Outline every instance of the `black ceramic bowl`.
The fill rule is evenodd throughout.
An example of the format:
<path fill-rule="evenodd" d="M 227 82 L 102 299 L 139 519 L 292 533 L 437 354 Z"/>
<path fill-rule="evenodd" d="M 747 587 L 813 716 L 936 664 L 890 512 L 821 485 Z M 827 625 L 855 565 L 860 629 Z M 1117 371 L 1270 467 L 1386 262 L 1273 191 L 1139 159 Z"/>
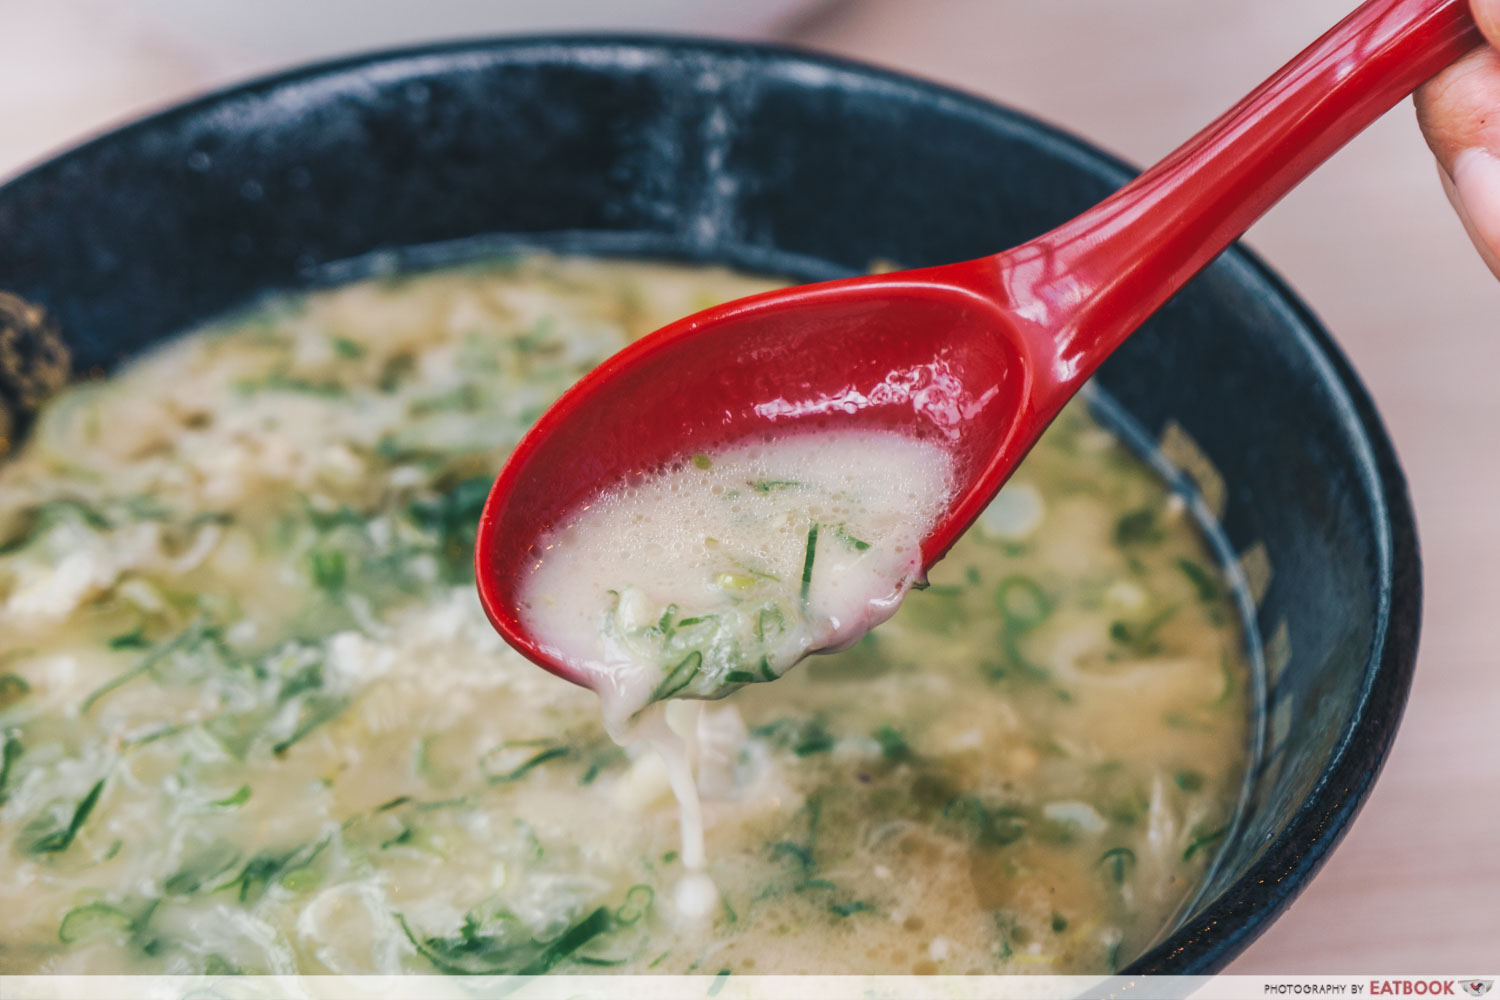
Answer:
<path fill-rule="evenodd" d="M 337 278 L 344 261 L 423 262 L 433 245 L 500 236 L 552 247 L 716 261 L 811 279 L 862 271 L 878 258 L 915 266 L 966 259 L 1020 243 L 1087 207 L 1129 177 L 1129 168 L 1073 137 L 989 102 L 889 72 L 789 51 L 721 43 L 633 38 L 493 40 L 366 57 L 291 73 L 204 98 L 102 137 L 0 187 L 0 291 L 8 325 L 0 330 L 0 436 L 23 433 L 27 414 L 66 371 L 95 374 L 157 340 L 263 293 Z M 1221 521 L 1258 598 L 1251 628 L 1266 651 L 1264 750 L 1250 778 L 1247 810 L 1194 909 L 1130 972 L 1212 972 L 1245 947 L 1307 882 L 1356 814 L 1393 739 L 1416 655 L 1420 594 L 1417 542 L 1403 477 L 1368 396 L 1311 312 L 1251 253 L 1233 248 L 1171 301 L 1100 371 L 1099 380 L 1190 475 Z"/>

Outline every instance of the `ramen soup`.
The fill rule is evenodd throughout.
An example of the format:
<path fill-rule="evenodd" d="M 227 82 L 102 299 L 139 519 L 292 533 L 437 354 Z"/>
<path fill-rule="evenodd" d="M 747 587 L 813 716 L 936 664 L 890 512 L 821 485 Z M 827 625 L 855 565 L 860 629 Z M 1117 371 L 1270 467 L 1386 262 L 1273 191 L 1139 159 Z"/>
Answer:
<path fill-rule="evenodd" d="M 1233 821 L 1247 750 L 1249 676 L 1230 592 L 1193 522 L 1150 469 L 1078 407 L 1065 411 L 983 517 L 891 619 L 850 647 L 717 701 L 668 701 L 663 713 L 693 748 L 713 894 L 688 894 L 668 771 L 658 755 L 608 738 L 595 694 L 539 670 L 506 647 L 483 617 L 471 579 L 473 532 L 490 479 L 533 418 L 581 374 L 638 335 L 706 305 L 771 285 L 720 271 L 536 257 L 294 296 L 168 343 L 106 380 L 78 385 L 52 401 L 0 481 L 0 972 L 515 973 L 547 972 L 922 973 L 1106 971 L 1137 956 L 1193 897 Z M 871 438 L 824 445 L 707 454 L 679 495 L 713 514 L 724 565 L 697 539 L 701 576 L 660 594 L 643 554 L 620 580 L 620 601 L 550 589 L 556 615 L 594 615 L 576 642 L 636 642 L 643 661 L 669 665 L 702 611 L 726 616 L 698 646 L 711 685 L 838 637 L 833 609 L 881 599 L 860 561 L 874 552 L 880 578 L 904 586 L 912 543 L 865 485 L 856 451 L 875 448 L 919 499 L 935 487 L 930 464 L 907 444 Z M 663 510 L 646 489 L 599 516 Z M 766 526 L 758 543 L 735 530 L 741 519 Z M 774 477 L 808 485 L 758 491 L 753 483 Z M 804 609 L 801 572 L 813 557 Z"/>
<path fill-rule="evenodd" d="M 648 703 L 674 697 L 718 697 L 744 684 L 774 680 L 809 652 L 847 646 L 892 614 L 920 572 L 920 544 L 948 495 L 948 453 L 939 446 L 891 432 L 829 431 L 745 444 L 713 455 L 699 453 L 668 469 L 594 499 L 536 546 L 542 556 L 522 591 L 521 616 L 544 646 L 587 676 L 604 702 L 606 719 L 617 733 Z"/>

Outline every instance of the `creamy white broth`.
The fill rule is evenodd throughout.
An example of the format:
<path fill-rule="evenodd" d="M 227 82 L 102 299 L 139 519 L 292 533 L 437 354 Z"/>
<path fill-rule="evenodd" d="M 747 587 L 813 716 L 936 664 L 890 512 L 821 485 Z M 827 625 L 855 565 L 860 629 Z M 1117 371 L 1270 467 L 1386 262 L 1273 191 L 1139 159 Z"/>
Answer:
<path fill-rule="evenodd" d="M 651 702 L 677 697 L 717 698 L 743 685 L 774 680 L 810 652 L 844 648 L 890 617 L 921 572 L 920 543 L 935 522 L 950 491 L 949 455 L 942 447 L 893 432 L 830 431 L 749 442 L 686 457 L 672 467 L 596 496 L 537 544 L 540 557 L 521 588 L 520 618 L 540 642 L 583 675 L 600 695 L 611 730 L 623 735 L 631 717 Z"/>
<path fill-rule="evenodd" d="M 1147 467 L 1077 407 L 1064 412 L 990 510 L 892 619 L 855 645 L 674 720 L 697 752 L 707 867 L 720 895 L 708 917 L 692 917 L 668 773 L 656 756 L 609 740 L 594 695 L 541 672 L 499 641 L 478 607 L 469 568 L 473 526 L 490 478 L 536 413 L 582 373 L 634 337 L 704 305 L 771 285 L 718 271 L 538 257 L 292 297 L 169 344 L 104 382 L 77 387 L 52 402 L 26 445 L 0 466 L 0 851 L 0 971 L 497 972 L 991 972 L 1108 970 L 1140 952 L 1195 890 L 1230 822 L 1245 762 L 1248 674 L 1230 594 L 1193 523 Z"/>

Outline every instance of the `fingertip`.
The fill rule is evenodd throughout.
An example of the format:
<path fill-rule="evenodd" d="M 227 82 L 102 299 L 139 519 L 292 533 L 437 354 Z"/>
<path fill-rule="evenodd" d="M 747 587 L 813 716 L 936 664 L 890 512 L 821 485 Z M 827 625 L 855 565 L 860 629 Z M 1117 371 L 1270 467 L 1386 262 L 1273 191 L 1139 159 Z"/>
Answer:
<path fill-rule="evenodd" d="M 1470 11 L 1482 33 L 1491 45 L 1500 47 L 1500 0 L 1470 0 Z"/>
<path fill-rule="evenodd" d="M 1474 148 L 1500 150 L 1500 52 L 1488 47 L 1481 47 L 1461 58 L 1419 89 L 1414 96 L 1417 117 L 1424 136 L 1443 169 L 1451 174 L 1455 160 L 1463 150 Z M 1484 0 L 1499 5 L 1500 0 Z"/>
<path fill-rule="evenodd" d="M 1452 167 L 1442 173 L 1441 179 L 1445 190 L 1471 240 L 1491 272 L 1500 278 L 1500 160 L 1484 149 L 1466 149 L 1458 155 Z"/>

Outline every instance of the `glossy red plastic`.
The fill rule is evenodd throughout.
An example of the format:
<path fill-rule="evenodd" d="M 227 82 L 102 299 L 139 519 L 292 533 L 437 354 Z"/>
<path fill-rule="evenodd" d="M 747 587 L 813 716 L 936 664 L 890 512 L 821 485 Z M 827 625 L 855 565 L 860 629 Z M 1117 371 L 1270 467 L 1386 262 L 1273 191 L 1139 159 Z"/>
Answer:
<path fill-rule="evenodd" d="M 570 389 L 523 438 L 497 478 L 482 514 L 476 549 L 476 573 L 482 605 L 504 639 L 533 661 L 570 681 L 584 681 L 526 631 L 517 613 L 519 587 L 538 560 L 538 541 L 568 513 L 609 487 L 727 441 L 835 425 L 891 428 L 945 442 L 954 456 L 957 487 L 947 513 L 923 544 L 924 566 L 937 561 L 981 512 L 1053 417 L 1104 359 L 1157 308 L 1313 169 L 1421 83 L 1482 41 L 1464 0 L 1370 0 L 1320 38 L 1247 97 L 1140 177 L 1079 217 L 1013 250 L 968 262 L 792 288 L 731 302 L 678 321 L 620 351 Z"/>

